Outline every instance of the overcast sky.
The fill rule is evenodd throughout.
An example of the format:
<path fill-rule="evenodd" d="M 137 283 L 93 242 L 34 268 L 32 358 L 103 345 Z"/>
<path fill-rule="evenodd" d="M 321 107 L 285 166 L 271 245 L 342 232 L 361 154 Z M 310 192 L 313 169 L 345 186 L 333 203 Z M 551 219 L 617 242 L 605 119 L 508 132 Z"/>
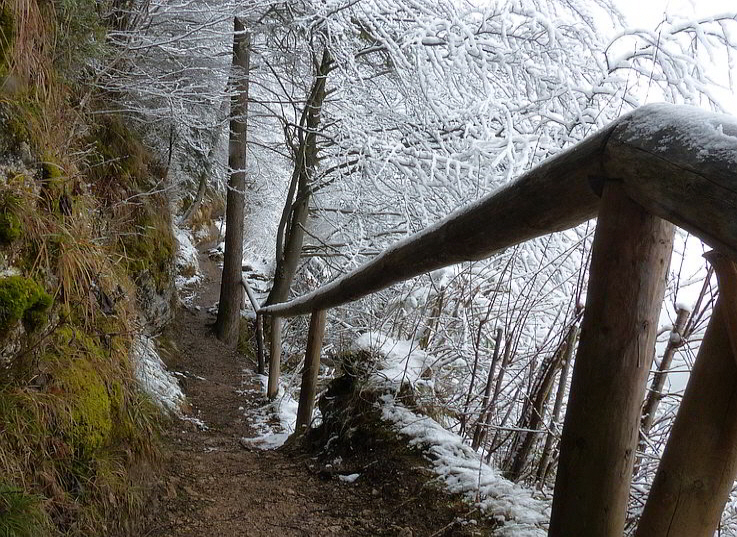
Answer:
<path fill-rule="evenodd" d="M 730 0 L 614 0 L 627 17 L 628 26 L 653 30 L 666 15 L 687 18 L 700 18 L 737 11 L 737 3 Z M 737 99 L 734 91 L 725 89 L 716 91 L 722 106 L 733 114 L 737 116 Z M 718 66 L 717 72 L 712 72 L 712 76 L 716 77 L 723 85 L 728 85 L 728 61 L 725 53 L 723 57 L 723 65 Z M 737 81 L 737 66 L 732 71 L 732 79 Z"/>
<path fill-rule="evenodd" d="M 662 19 L 665 13 L 686 17 L 697 16 L 706 16 L 735 10 L 735 2 L 723 0 L 700 0 L 696 2 L 689 0 L 615 0 L 628 17 L 631 25 L 652 28 Z"/>

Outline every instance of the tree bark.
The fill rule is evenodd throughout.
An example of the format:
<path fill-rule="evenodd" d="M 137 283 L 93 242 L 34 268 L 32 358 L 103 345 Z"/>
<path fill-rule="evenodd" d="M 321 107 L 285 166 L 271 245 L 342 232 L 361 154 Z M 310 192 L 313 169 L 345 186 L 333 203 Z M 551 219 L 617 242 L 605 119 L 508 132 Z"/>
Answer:
<path fill-rule="evenodd" d="M 737 367 L 731 341 L 737 342 L 737 334 L 729 331 L 724 310 L 737 304 L 737 296 L 722 295 L 718 300 L 692 370 L 688 384 L 636 532 L 636 537 L 711 537 L 717 529 L 723 509 L 737 474 Z"/>
<path fill-rule="evenodd" d="M 271 304 L 286 301 L 299 264 L 309 212 L 313 174 L 318 164 L 317 136 L 320 125 L 323 102 L 326 95 L 326 84 L 333 60 L 327 48 L 323 52 L 322 59 L 300 120 L 298 135 L 300 141 L 295 153 L 295 166 L 289 191 L 279 226 L 277 239 L 276 266 L 273 286 L 265 304 Z"/>
<path fill-rule="evenodd" d="M 572 357 L 579 331 L 577 325 L 573 325 L 569 330 L 566 340 L 566 347 L 557 391 L 552 413 L 550 424 L 538 469 L 536 480 L 541 488 L 546 478 L 551 460 L 553 448 L 553 444 L 560 421 L 561 414 L 566 391 Z"/>
<path fill-rule="evenodd" d="M 571 391 L 561 439 L 560 455 L 548 536 L 553 537 L 589 536 L 604 537 L 621 537 L 624 529 L 627 502 L 638 435 L 640 411 L 653 354 L 659 313 L 662 305 L 666 274 L 672 250 L 673 226 L 647 212 L 627 197 L 620 183 L 609 181 L 604 184 L 598 223 L 594 241 L 587 298 L 578 351 L 574 367 Z"/>
<path fill-rule="evenodd" d="M 243 23 L 234 17 L 233 74 L 235 90 L 231 105 L 229 167 L 231 171 L 227 195 L 225 253 L 217 320 L 215 326 L 217 338 L 230 346 L 236 347 L 238 340 L 241 304 L 243 300 L 242 277 L 243 223 L 245 208 L 244 190 L 245 192 L 247 138 L 248 82 L 250 35 L 246 33 Z"/>
<path fill-rule="evenodd" d="M 273 317 L 271 322 L 270 345 L 270 353 L 269 374 L 267 392 L 267 397 L 272 400 L 276 398 L 278 394 L 281 359 L 281 346 L 282 324 L 282 319 L 278 317 Z"/>
<path fill-rule="evenodd" d="M 320 357 L 326 321 L 326 310 L 313 311 L 310 321 L 304 367 L 301 386 L 295 431 L 296 434 L 302 434 L 309 425 L 312 419 L 313 410 L 320 364 Z"/>
<path fill-rule="evenodd" d="M 503 332 L 501 328 L 497 328 L 495 336 L 495 346 L 492 360 L 482 401 L 481 410 L 475 429 L 472 442 L 472 447 L 475 451 L 480 447 L 484 440 L 486 435 L 486 417 L 490 412 L 490 397 L 495 373 L 498 363 Z"/>

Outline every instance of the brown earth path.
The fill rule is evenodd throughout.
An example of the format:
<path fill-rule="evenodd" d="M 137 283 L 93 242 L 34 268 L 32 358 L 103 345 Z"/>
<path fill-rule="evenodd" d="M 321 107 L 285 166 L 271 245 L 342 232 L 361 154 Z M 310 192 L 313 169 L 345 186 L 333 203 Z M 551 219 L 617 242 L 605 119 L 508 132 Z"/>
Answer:
<path fill-rule="evenodd" d="M 215 339 L 209 327 L 215 317 L 206 310 L 216 302 L 219 291 L 219 271 L 214 263 L 203 256 L 200 264 L 205 278 L 191 307 L 180 307 L 166 335 L 171 347 L 163 356 L 170 370 L 176 373 L 192 407 L 192 414 L 205 423 L 206 429 L 188 421 L 173 420 L 164 433 L 165 457 L 161 477 L 151 499 L 150 517 L 141 537 L 320 536 L 324 535 L 420 537 L 481 534 L 468 526 L 458 528 L 453 513 L 440 513 L 425 503 L 426 491 L 431 496 L 425 485 L 429 477 L 422 468 L 392 467 L 380 475 L 392 482 L 376 482 L 368 477 L 349 484 L 340 481 L 310 454 L 293 450 L 262 451 L 245 449 L 239 440 L 259 434 L 249 427 L 244 411 L 264 404 L 256 376 L 252 374 L 253 365 Z M 375 467 L 386 466 L 383 460 L 357 462 Z"/>

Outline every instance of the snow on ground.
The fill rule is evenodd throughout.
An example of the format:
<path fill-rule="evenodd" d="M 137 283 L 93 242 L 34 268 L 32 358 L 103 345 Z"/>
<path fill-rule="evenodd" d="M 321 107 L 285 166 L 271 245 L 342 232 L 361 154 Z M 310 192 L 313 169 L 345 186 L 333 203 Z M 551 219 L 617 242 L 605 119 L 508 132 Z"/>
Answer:
<path fill-rule="evenodd" d="M 471 502 L 479 506 L 483 512 L 505 525 L 493 535 L 508 537 L 544 537 L 547 533 L 544 528 L 550 517 L 548 504 L 532 497 L 532 492 L 500 476 L 498 472 L 481 461 L 479 455 L 463 442 L 459 436 L 445 429 L 431 418 L 414 413 L 397 402 L 392 395 L 382 395 L 382 418 L 390 423 L 397 432 L 409 438 L 409 445 L 421 448 L 431 462 L 433 469 L 451 493 L 462 493 Z"/>
<path fill-rule="evenodd" d="M 550 515 L 549 503 L 533 498 L 531 491 L 504 478 L 494 469 L 483 463 L 479 454 L 464 443 L 461 437 L 445 429 L 433 419 L 413 412 L 396 401 L 394 395 L 403 384 L 415 385 L 421 378 L 429 362 L 427 354 L 419 349 L 417 343 L 410 341 L 398 341 L 378 332 L 371 332 L 360 336 L 354 344 L 356 348 L 369 351 L 380 356 L 381 362 L 378 370 L 372 374 L 371 383 L 390 392 L 380 397 L 382 418 L 391 424 L 397 432 L 409 438 L 410 445 L 421 448 L 431 462 L 433 469 L 451 493 L 459 493 L 465 495 L 469 501 L 477 505 L 483 512 L 504 524 L 494 535 L 501 537 L 544 537 L 547 533 L 546 528 Z"/>
<path fill-rule="evenodd" d="M 135 365 L 135 371 L 136 377 L 143 389 L 153 400 L 157 404 L 164 409 L 173 413 L 179 417 L 183 417 L 183 408 L 186 404 L 186 399 L 173 375 L 167 371 L 165 366 L 158 353 L 153 338 L 140 334 L 134 341 L 131 348 L 131 352 Z"/>
<path fill-rule="evenodd" d="M 260 449 L 275 449 L 283 445 L 287 439 L 294 431 L 296 423 L 298 403 L 284 384 L 280 382 L 279 391 L 277 397 L 267 405 L 255 409 L 246 415 L 251 427 L 260 433 L 256 437 L 240 439 L 243 445 Z M 260 388 L 258 392 L 261 396 L 265 396 L 268 383 L 268 377 L 264 375 L 257 375 L 260 381 Z"/>
<path fill-rule="evenodd" d="M 340 481 L 346 483 L 353 483 L 360 477 L 360 473 L 352 473 L 354 474 L 343 475 L 339 475 L 337 476 Z"/>
<path fill-rule="evenodd" d="M 193 243 L 191 235 L 189 230 L 173 227 L 173 231 L 177 244 L 177 249 L 175 261 L 177 276 L 176 274 L 175 282 L 177 289 L 180 290 L 184 287 L 198 283 L 201 278 L 197 250 Z"/>
<path fill-rule="evenodd" d="M 377 371 L 373 375 L 371 381 L 379 387 L 398 389 L 403 384 L 415 385 L 420 379 L 422 374 L 428 367 L 430 363 L 427 354 L 421 350 L 416 342 L 408 340 L 396 340 L 380 332 L 367 332 L 359 337 L 352 346 L 357 350 L 363 350 L 380 356 L 382 360 Z"/>

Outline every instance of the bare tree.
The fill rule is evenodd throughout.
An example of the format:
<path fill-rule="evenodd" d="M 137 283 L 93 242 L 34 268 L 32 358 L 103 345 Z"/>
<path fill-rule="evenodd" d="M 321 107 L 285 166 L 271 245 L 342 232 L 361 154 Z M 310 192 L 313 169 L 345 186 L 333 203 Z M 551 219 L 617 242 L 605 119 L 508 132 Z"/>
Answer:
<path fill-rule="evenodd" d="M 233 347 L 238 343 L 240 312 L 243 299 L 242 276 L 243 240 L 243 225 L 245 206 L 247 131 L 249 54 L 250 38 L 242 21 L 235 16 L 234 23 L 233 65 L 232 81 L 237 90 L 232 97 L 231 106 L 229 165 L 231 171 L 227 196 L 226 219 L 225 253 L 221 284 L 220 299 L 216 324 L 217 338 Z"/>

